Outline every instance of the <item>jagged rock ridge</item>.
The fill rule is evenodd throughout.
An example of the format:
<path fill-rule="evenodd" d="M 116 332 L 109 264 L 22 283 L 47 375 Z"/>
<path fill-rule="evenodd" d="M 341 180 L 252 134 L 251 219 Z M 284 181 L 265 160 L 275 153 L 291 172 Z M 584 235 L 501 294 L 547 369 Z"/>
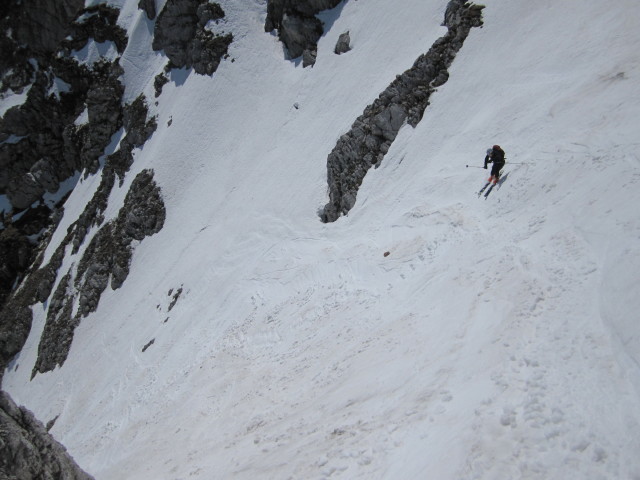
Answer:
<path fill-rule="evenodd" d="M 40 268 L 43 245 L 40 257 L 36 259 L 32 267 L 32 272 L 27 278 L 21 288 L 9 299 L 0 312 L 0 365 L 6 365 L 12 357 L 20 351 L 29 333 L 32 317 L 30 306 L 38 302 L 44 302 L 50 295 L 59 269 L 62 264 L 67 246 L 71 246 L 71 254 L 77 254 L 91 228 L 101 225 L 104 221 L 103 213 L 106 209 L 108 199 L 117 179 L 122 182 L 133 161 L 132 154 L 133 148 L 142 145 L 156 129 L 155 118 L 148 119 L 148 108 L 142 96 L 123 109 L 122 118 L 127 133 L 121 141 L 119 150 L 106 157 L 100 183 L 93 197 L 77 220 L 68 229 L 67 235 L 56 250 L 48 264 Z M 149 201 L 154 203 L 157 217 L 163 219 L 157 222 L 161 229 L 164 218 L 164 207 L 158 191 L 154 189 L 143 191 L 146 197 L 140 200 L 140 205 L 147 205 Z M 120 286 L 126 275 L 121 272 L 128 271 L 129 252 L 119 254 L 120 272 L 119 277 Z M 60 312 L 55 307 L 48 315 L 52 323 L 61 325 Z M 65 325 L 65 334 L 54 333 L 54 328 L 47 329 L 49 336 L 69 337 L 68 332 L 74 329 Z M 132 188 L 139 188 L 149 184 L 149 181 L 133 181 Z M 130 203 L 125 202 L 122 212 L 138 208 Z M 119 245 L 127 251 L 130 246 L 130 241 L 122 240 Z M 96 304 L 100 294 L 88 295 L 95 299 Z M 141 178 L 147 178 L 153 175 L 147 171 Z M 67 352 L 70 345 L 70 339 L 64 344 Z M 92 288 L 85 286 L 83 291 L 88 292 Z M 138 198 L 136 193 L 126 198 Z M 130 230 L 120 230 L 125 233 Z"/>
<path fill-rule="evenodd" d="M 89 480 L 93 478 L 79 468 L 63 446 L 54 440 L 42 424 L 33 415 L 30 411 L 22 407 L 18 407 L 6 393 L 0 392 L 0 447 L 0 479 L 84 480 Z"/>
<path fill-rule="evenodd" d="M 141 240 L 160 231 L 163 227 L 166 213 L 159 189 L 153 179 L 153 171 L 145 170 L 136 176 L 126 196 L 124 204 L 116 219 L 103 225 L 90 242 L 78 264 L 74 282 L 70 271 L 61 280 L 51 300 L 44 329 L 38 349 L 38 356 L 32 375 L 49 371 L 63 364 L 67 357 L 75 329 L 80 322 L 81 318 L 96 310 L 101 296 L 110 282 L 112 290 L 120 288 L 128 275 L 133 251 L 132 242 Z M 73 316 L 73 306 L 77 296 L 79 305 L 77 313 Z"/>
<path fill-rule="evenodd" d="M 447 34 L 437 40 L 426 54 L 420 56 L 409 70 L 398 76 L 356 120 L 349 131 L 341 137 L 327 159 L 327 174 L 329 190 L 329 201 L 325 206 L 320 215 L 323 222 L 334 222 L 354 206 L 358 189 L 368 170 L 373 166 L 378 166 L 389 149 L 401 127 L 406 122 L 414 128 L 421 119 L 428 104 L 429 97 L 437 87 L 448 81 L 448 69 L 472 28 L 482 25 L 482 6 L 468 3 L 464 0 L 451 0 L 447 6 L 444 23 L 448 30 Z"/>
<path fill-rule="evenodd" d="M 38 11 L 39 2 L 35 1 L 26 8 L 15 1 L 5 6 L 7 15 L 0 20 L 4 29 L 2 44 L 13 48 L 0 54 L 0 95 L 9 92 L 27 92 L 25 102 L 6 111 L 0 122 L 0 194 L 5 194 L 13 207 L 13 214 L 6 215 L 0 228 L 0 257 L 7 266 L 0 274 L 0 305 L 4 304 L 7 295 L 33 261 L 43 232 L 56 223 L 65 198 L 55 205 L 42 202 L 44 194 L 56 192 L 62 183 L 82 171 L 93 173 L 99 169 L 99 159 L 114 133 L 122 127 L 122 96 L 124 89 L 119 79 L 123 72 L 117 61 L 100 61 L 93 65 L 81 65 L 72 56 L 72 50 L 83 48 L 89 40 L 112 41 L 121 52 L 126 45 L 126 33 L 116 25 L 118 10 L 104 5 L 83 9 L 80 2 L 60 2 L 55 9 L 49 1 Z M 83 110 L 87 111 L 87 122 L 75 123 Z M 10 29 L 15 23 L 19 23 L 18 29 Z"/>

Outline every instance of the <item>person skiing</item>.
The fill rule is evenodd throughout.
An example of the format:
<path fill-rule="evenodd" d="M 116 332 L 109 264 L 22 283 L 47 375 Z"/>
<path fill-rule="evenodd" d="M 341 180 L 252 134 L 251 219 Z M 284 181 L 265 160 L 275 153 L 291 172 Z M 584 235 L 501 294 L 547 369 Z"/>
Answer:
<path fill-rule="evenodd" d="M 504 167 L 505 163 L 505 153 L 499 145 L 494 145 L 492 148 L 487 150 L 487 154 L 484 161 L 484 169 L 487 169 L 487 163 L 493 163 L 491 171 L 491 175 L 487 182 L 497 184 L 500 176 L 500 170 Z"/>

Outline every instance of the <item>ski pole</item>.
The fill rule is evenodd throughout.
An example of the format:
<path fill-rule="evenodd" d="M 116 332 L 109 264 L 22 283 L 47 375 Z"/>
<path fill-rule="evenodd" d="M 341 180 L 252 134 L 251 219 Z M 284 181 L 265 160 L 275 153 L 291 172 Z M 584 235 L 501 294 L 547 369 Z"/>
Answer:
<path fill-rule="evenodd" d="M 467 168 L 479 168 L 483 169 L 484 167 L 470 165 L 466 165 Z"/>

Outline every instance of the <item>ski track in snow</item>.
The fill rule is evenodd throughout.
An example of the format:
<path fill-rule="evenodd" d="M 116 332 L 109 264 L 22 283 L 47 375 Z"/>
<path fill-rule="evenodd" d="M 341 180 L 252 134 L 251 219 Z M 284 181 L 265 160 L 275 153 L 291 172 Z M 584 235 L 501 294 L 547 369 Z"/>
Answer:
<path fill-rule="evenodd" d="M 547 0 L 534 5 L 497 0 L 487 3 L 484 28 L 473 30 L 416 130 L 404 126 L 380 167 L 366 176 L 353 211 L 333 224 L 321 225 L 315 212 L 326 200 L 326 155 L 366 105 L 440 36 L 445 3 L 403 0 L 403 9 L 382 0 L 345 3 L 319 45 L 318 64 L 311 70 L 286 60 L 277 38 L 262 32 L 266 2 L 221 2 L 235 38 L 230 57 L 211 78 L 183 72 L 184 85 L 167 84 L 155 108 L 159 129 L 136 157 L 123 188 L 112 193 L 108 212 L 116 212 L 137 169 L 154 168 L 168 207 L 164 230 L 138 244 L 124 288 L 104 293 L 98 310 L 79 325 L 65 366 L 29 381 L 45 316 L 41 306 L 34 307 L 34 326 L 26 347 L 6 371 L 3 387 L 45 422 L 59 415 L 52 432 L 96 479 L 279 478 L 587 479 L 640 478 L 640 339 L 637 326 L 640 223 L 637 216 L 640 168 L 636 142 L 639 23 L 628 0 L 611 5 L 589 0 L 576 7 Z M 153 99 L 153 78 L 163 61 L 155 52 L 144 57 L 151 26 L 130 1 L 120 20 L 141 42 L 129 46 L 123 59 L 129 99 L 144 91 Z M 485 148 L 499 142 L 508 154 L 503 179 L 486 200 L 476 195 L 488 172 L 463 167 L 482 159 Z M 89 178 L 72 193 L 56 241 L 81 210 L 97 181 Z M 349 29 L 355 49 L 340 57 L 331 53 L 339 34 Z"/>

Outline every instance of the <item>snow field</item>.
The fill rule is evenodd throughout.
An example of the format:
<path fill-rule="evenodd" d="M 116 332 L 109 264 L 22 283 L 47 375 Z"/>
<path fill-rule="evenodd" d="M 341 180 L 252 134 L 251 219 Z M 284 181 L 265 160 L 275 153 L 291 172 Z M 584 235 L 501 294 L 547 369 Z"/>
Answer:
<path fill-rule="evenodd" d="M 319 44 L 318 64 L 311 70 L 284 60 L 281 44 L 262 30 L 266 2 L 221 2 L 237 41 L 213 79 L 176 72 L 177 83 L 167 83 L 157 107 L 159 129 L 140 152 L 124 186 L 112 195 L 110 207 L 115 213 L 137 171 L 153 167 L 167 203 L 166 228 L 137 245 L 130 274 L 121 290 L 104 292 L 98 311 L 80 324 L 65 367 L 28 381 L 45 315 L 38 308 L 30 341 L 5 378 L 4 387 L 45 422 L 60 414 L 52 432 L 95 478 L 293 478 L 584 479 L 640 477 L 638 396 L 637 273 L 640 226 L 636 211 L 640 165 L 635 146 L 639 31 L 630 0 L 606 6 L 596 1 L 531 3 L 495 1 L 486 4 L 484 28 L 473 30 L 417 129 L 403 128 L 380 168 L 366 176 L 354 210 L 333 224 L 321 225 L 315 212 L 326 202 L 326 156 L 366 105 L 440 35 L 445 2 L 353 1 L 325 15 L 331 27 Z M 485 200 L 476 196 L 488 172 L 464 167 L 481 164 L 486 147 L 499 142 L 508 154 L 503 183 Z M 133 91 L 148 91 L 159 58 L 132 45 L 124 59 L 126 79 Z M 339 57 L 331 53 L 339 34 L 349 29 L 355 50 Z M 89 191 L 73 192 L 65 218 L 80 207 Z M 172 310 L 168 309 L 179 287 L 182 291 Z"/>

